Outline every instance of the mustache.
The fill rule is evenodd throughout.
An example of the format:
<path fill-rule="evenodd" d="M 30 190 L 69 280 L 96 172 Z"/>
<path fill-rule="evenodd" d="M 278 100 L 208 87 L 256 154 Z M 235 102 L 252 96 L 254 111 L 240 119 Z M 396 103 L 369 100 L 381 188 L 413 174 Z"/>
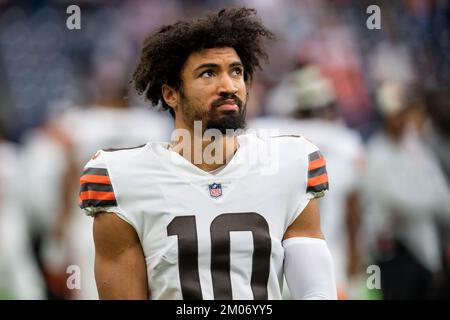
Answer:
<path fill-rule="evenodd" d="M 235 104 L 238 106 L 241 111 L 242 109 L 243 103 L 242 101 L 237 95 L 233 94 L 228 94 L 226 95 L 222 95 L 222 97 L 216 100 L 215 100 L 211 103 L 212 109 L 215 109 L 222 105 L 228 103 L 225 101 L 230 100 L 234 100 Z"/>

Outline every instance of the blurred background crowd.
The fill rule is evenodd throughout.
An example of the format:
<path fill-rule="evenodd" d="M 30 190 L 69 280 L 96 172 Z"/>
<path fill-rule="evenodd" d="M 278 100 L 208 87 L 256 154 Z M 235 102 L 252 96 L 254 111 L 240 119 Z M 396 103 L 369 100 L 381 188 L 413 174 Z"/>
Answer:
<path fill-rule="evenodd" d="M 450 299 L 450 0 L 355 1 L 307 0 L 130 0 L 124 1 L 0 0 L 0 299 L 97 299 L 93 274 L 92 219 L 85 217 L 77 207 L 78 180 L 83 166 L 99 148 L 134 146 L 152 140 L 169 140 L 173 126 L 170 115 L 152 108 L 132 91 L 130 81 L 144 37 L 162 25 L 199 16 L 208 11 L 228 6 L 246 6 L 256 8 L 261 19 L 277 35 L 278 40 L 269 44 L 269 62 L 254 77 L 247 111 L 249 128 L 276 128 L 283 133 L 304 135 L 318 146 L 326 158 L 330 179 L 330 191 L 321 203 L 323 230 L 334 259 L 340 299 Z M 81 8 L 81 30 L 68 30 L 66 7 L 75 3 Z M 368 5 L 379 5 L 381 29 L 368 29 Z M 372 278 L 368 287 L 369 266 L 379 266 L 381 280 Z M 70 279 L 69 265 L 79 265 L 81 281 Z"/>

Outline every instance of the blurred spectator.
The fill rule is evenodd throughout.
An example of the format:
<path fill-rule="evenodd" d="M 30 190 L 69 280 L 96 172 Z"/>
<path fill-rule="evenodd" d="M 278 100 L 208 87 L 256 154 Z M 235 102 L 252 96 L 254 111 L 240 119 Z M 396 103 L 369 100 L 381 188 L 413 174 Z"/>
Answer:
<path fill-rule="evenodd" d="M 450 182 L 450 84 L 448 84 L 439 88 L 434 88 L 426 90 L 425 100 L 428 113 L 430 116 L 430 121 L 427 122 L 424 130 L 425 140 L 427 144 L 433 151 L 439 160 L 447 178 L 447 181 Z"/>
<path fill-rule="evenodd" d="M 16 186 L 17 178 L 20 172 L 17 167 L 17 147 L 11 143 L 3 139 L 1 124 L 0 122 L 0 276 L 0 299 L 45 299 L 44 285 L 37 266 L 33 258 L 28 228 L 27 221 L 23 213 L 17 205 L 17 190 Z"/>
<path fill-rule="evenodd" d="M 440 162 L 442 168 L 447 179 L 447 183 L 450 184 L 450 84 L 440 86 L 426 89 L 425 99 L 426 107 L 430 118 L 425 122 L 423 132 L 424 141 Z M 440 297 L 445 298 L 450 297 L 450 224 L 448 219 L 438 219 L 438 228 L 440 233 L 441 247 L 443 254 L 444 278 L 444 283 L 440 293 Z"/>
<path fill-rule="evenodd" d="M 268 117 L 254 120 L 249 123 L 249 128 L 268 129 L 278 129 L 280 134 L 291 134 L 305 136 L 318 146 L 327 161 L 327 168 L 330 184 L 330 190 L 320 202 L 322 230 L 334 260 L 339 299 L 358 298 L 360 293 L 351 292 L 351 281 L 361 274 L 361 267 L 358 230 L 359 226 L 359 197 L 358 193 L 360 177 L 363 169 L 364 147 L 358 133 L 346 127 L 339 117 L 337 99 L 332 82 L 322 75 L 318 67 L 313 65 L 308 65 L 291 73 L 269 95 L 268 111 L 279 117 Z"/>
<path fill-rule="evenodd" d="M 341 11 L 336 11 L 334 6 L 331 2 L 320 8 L 320 14 L 317 18 L 317 28 L 313 31 L 308 39 L 299 47 L 298 55 L 299 61 L 311 61 L 320 67 L 325 76 L 327 76 L 333 84 L 337 101 L 340 105 L 340 112 L 345 116 L 346 120 L 352 127 L 356 127 L 362 122 L 366 121 L 369 115 L 370 103 L 368 93 L 367 85 L 363 80 L 363 72 L 362 59 L 359 51 L 357 38 L 354 31 L 344 19 Z"/>
<path fill-rule="evenodd" d="M 449 221 L 449 190 L 442 171 L 433 155 L 422 142 L 412 121 L 412 117 L 416 103 L 416 95 L 413 91 L 401 84 L 388 82 L 382 85 L 378 92 L 378 109 L 383 118 L 383 127 L 371 140 L 368 147 L 367 172 L 365 182 L 367 201 L 365 223 L 367 237 L 372 234 L 371 243 L 376 254 L 375 261 L 381 268 L 381 287 L 384 299 L 419 299 L 436 298 L 436 278 L 442 270 L 439 236 L 436 224 L 436 217 L 440 216 Z"/>
<path fill-rule="evenodd" d="M 41 240 L 41 257 L 46 278 L 52 294 L 55 298 L 98 299 L 94 275 L 94 254 L 92 234 L 92 220 L 82 215 L 79 209 L 77 192 L 79 187 L 78 179 L 83 166 L 98 149 L 132 147 L 143 144 L 151 140 L 165 140 L 169 138 L 172 126 L 168 117 L 151 110 L 130 106 L 127 94 L 129 74 L 127 67 L 127 56 L 115 55 L 109 51 L 106 55 L 101 53 L 95 56 L 94 70 L 90 87 L 93 91 L 94 101 L 93 105 L 87 108 L 72 108 L 53 118 L 41 129 L 34 132 L 25 145 L 23 172 L 32 183 L 28 183 L 24 188 L 28 210 L 34 213 L 34 218 L 43 229 L 38 230 Z M 66 268 L 72 264 L 81 267 L 81 290 L 68 291 L 66 285 Z M 33 196 L 42 192 L 42 198 Z M 44 148 L 50 152 L 43 153 Z"/>

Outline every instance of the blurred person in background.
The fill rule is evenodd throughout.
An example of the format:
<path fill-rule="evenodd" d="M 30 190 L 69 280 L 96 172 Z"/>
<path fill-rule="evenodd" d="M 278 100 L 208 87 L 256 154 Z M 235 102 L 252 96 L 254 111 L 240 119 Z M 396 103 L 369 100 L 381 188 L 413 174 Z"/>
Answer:
<path fill-rule="evenodd" d="M 433 151 L 439 160 L 448 182 L 450 182 L 450 82 L 449 84 L 427 89 L 425 93 L 425 98 L 426 108 L 430 118 L 425 125 L 424 132 L 424 137 L 427 144 Z"/>
<path fill-rule="evenodd" d="M 383 119 L 383 127 L 369 140 L 367 159 L 367 173 L 364 180 L 365 190 L 365 208 L 364 225 L 368 248 L 372 251 L 374 261 L 381 269 L 381 291 L 384 299 L 422 299 L 437 298 L 437 277 L 442 270 L 442 263 L 439 236 L 435 218 L 449 219 L 449 191 L 444 174 L 434 156 L 421 140 L 418 129 L 413 120 L 416 115 L 420 100 L 411 87 L 395 82 L 386 82 L 380 86 L 377 95 L 378 109 Z"/>
<path fill-rule="evenodd" d="M 93 105 L 84 108 L 74 107 L 52 117 L 43 127 L 33 132 L 25 144 L 23 164 L 24 175 L 31 181 L 24 186 L 25 201 L 28 211 L 33 213 L 32 221 L 41 227 L 37 232 L 41 239 L 40 258 L 49 289 L 51 298 L 98 299 L 94 275 L 94 253 L 92 237 L 92 220 L 82 218 L 77 204 L 79 176 L 82 170 L 82 166 L 98 149 L 121 148 L 142 144 L 151 139 L 158 141 L 169 138 L 172 126 L 168 118 L 152 110 L 131 106 L 127 94 L 130 75 L 127 68 L 130 64 L 129 53 L 109 50 L 94 53 L 92 76 L 88 86 L 93 90 Z M 68 290 L 66 280 L 70 274 L 66 273 L 69 265 L 77 266 L 81 276 L 81 288 Z M 40 193 L 42 197 L 36 197 Z"/>
<path fill-rule="evenodd" d="M 249 128 L 260 129 L 278 129 L 281 134 L 295 134 L 304 136 L 318 146 L 327 160 L 328 174 L 332 183 L 326 198 L 320 199 L 321 219 L 321 226 L 333 257 L 339 298 L 358 298 L 361 293 L 350 291 L 357 286 L 352 286 L 351 280 L 356 281 L 357 277 L 361 272 L 360 250 L 358 246 L 359 210 L 358 190 L 360 178 L 363 169 L 364 147 L 358 133 L 348 128 L 340 118 L 335 90 L 331 81 L 323 75 L 317 65 L 307 64 L 287 75 L 281 83 L 269 93 L 268 113 L 275 116 L 256 119 L 249 122 Z"/>
<path fill-rule="evenodd" d="M 32 254 L 31 243 L 27 222 L 24 214 L 16 204 L 17 194 L 16 181 L 17 183 L 17 177 L 20 173 L 17 168 L 18 158 L 18 153 L 17 146 L 7 141 L 3 135 L 1 119 L 0 117 L 0 300 L 5 299 L 45 299 L 44 283 Z"/>
<path fill-rule="evenodd" d="M 331 81 L 335 91 L 336 101 L 339 105 L 341 115 L 345 117 L 347 124 L 354 128 L 367 121 L 370 114 L 370 104 L 367 86 L 365 81 L 364 64 L 359 47 L 360 44 L 355 30 L 345 16 L 345 5 L 344 8 L 333 2 L 329 1 L 325 1 L 318 9 L 316 28 L 314 28 L 309 36 L 298 48 L 298 60 L 311 62 L 320 67 L 321 72 Z"/>
<path fill-rule="evenodd" d="M 424 142 L 430 149 L 438 159 L 445 174 L 448 185 L 450 182 L 450 84 L 448 83 L 425 89 L 425 102 L 426 110 L 429 116 L 424 125 L 423 132 Z M 438 219 L 438 226 L 441 242 L 441 248 L 443 253 L 444 279 L 444 283 L 439 294 L 441 298 L 450 298 L 450 224 L 448 219 Z"/>

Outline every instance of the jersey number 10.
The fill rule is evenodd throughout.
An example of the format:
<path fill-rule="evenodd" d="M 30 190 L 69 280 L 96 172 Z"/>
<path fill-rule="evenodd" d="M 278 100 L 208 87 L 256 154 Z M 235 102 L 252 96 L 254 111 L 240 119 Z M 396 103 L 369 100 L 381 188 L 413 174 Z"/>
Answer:
<path fill-rule="evenodd" d="M 247 213 L 225 213 L 216 217 L 210 225 L 211 243 L 211 271 L 213 286 L 214 298 L 232 300 L 232 293 L 230 271 L 230 231 L 251 231 L 253 236 L 253 247 L 251 284 L 254 300 L 268 300 L 267 286 L 270 269 L 271 241 L 268 224 L 264 217 L 254 212 Z M 183 299 L 189 299 L 202 300 L 202 295 L 198 267 L 198 246 L 196 222 L 195 216 L 176 216 L 167 227 L 168 236 L 178 235 L 178 243 L 179 273 Z"/>

